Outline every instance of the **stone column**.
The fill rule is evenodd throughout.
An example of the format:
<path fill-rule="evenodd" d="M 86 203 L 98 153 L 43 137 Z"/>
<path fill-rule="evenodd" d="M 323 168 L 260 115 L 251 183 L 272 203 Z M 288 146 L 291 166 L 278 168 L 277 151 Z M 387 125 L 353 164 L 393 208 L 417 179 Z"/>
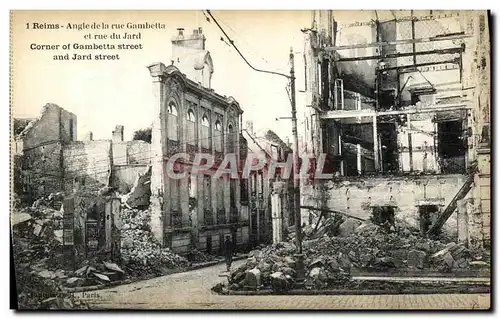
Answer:
<path fill-rule="evenodd" d="M 274 193 L 271 195 L 272 213 L 272 221 L 273 239 L 273 243 L 277 243 L 281 242 L 283 238 L 282 233 L 282 222 L 281 213 L 282 209 L 281 204 L 281 197 L 279 193 Z"/>
<path fill-rule="evenodd" d="M 151 211 L 151 229 L 154 236 L 159 242 L 163 244 L 164 234 L 164 223 L 167 219 L 164 213 L 164 193 L 165 189 L 164 168 L 164 162 L 163 158 L 164 152 L 164 143 L 166 143 L 162 135 L 166 128 L 164 123 L 164 99 L 165 91 L 163 71 L 165 67 L 162 63 L 157 63 L 148 67 L 152 77 L 154 102 L 153 111 L 152 139 L 151 144 L 151 162 L 152 170 L 150 187 L 151 187 L 150 207 Z"/>

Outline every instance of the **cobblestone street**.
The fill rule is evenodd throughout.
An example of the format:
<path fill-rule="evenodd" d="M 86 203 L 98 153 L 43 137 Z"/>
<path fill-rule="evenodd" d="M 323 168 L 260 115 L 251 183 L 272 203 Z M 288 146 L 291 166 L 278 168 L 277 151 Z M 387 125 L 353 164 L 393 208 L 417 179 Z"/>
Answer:
<path fill-rule="evenodd" d="M 194 271 L 175 274 L 104 290 L 75 294 L 75 297 L 86 298 L 95 309 L 224 309 L 339 309 L 462 309 L 487 309 L 490 305 L 490 296 L 485 294 L 407 295 L 356 295 L 334 296 L 222 296 L 210 292 L 211 287 L 225 279 L 219 276 L 226 266 L 221 264 Z M 239 265 L 245 261 L 238 261 L 232 267 Z"/>

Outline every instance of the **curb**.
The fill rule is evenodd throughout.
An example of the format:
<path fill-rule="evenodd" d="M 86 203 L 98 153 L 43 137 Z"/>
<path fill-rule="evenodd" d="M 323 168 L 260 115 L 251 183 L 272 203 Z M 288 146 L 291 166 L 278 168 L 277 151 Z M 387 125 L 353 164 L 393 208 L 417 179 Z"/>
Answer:
<path fill-rule="evenodd" d="M 322 290 L 291 290 L 284 292 L 275 292 L 269 289 L 254 291 L 238 291 L 230 290 L 220 293 L 220 295 L 254 296 L 281 295 L 396 295 L 403 294 L 407 295 L 424 294 L 451 294 L 458 293 L 481 294 L 489 293 L 491 292 L 489 287 L 463 287 L 465 288 L 443 289 L 422 288 L 420 289 L 403 289 L 395 291 L 381 290 L 348 290 L 344 289 Z"/>
<path fill-rule="evenodd" d="M 223 258 L 222 260 L 218 259 L 218 260 L 194 264 L 188 267 L 184 268 L 175 268 L 168 272 L 159 276 L 144 278 L 128 279 L 105 284 L 91 286 L 77 287 L 63 287 L 61 288 L 63 292 L 72 293 L 76 293 L 92 291 L 111 288 L 118 286 L 129 284 L 160 277 L 167 276 L 179 273 L 192 271 L 195 270 L 212 266 L 219 264 L 224 263 Z M 233 262 L 247 258 L 245 254 L 245 256 L 237 256 L 233 258 Z"/>

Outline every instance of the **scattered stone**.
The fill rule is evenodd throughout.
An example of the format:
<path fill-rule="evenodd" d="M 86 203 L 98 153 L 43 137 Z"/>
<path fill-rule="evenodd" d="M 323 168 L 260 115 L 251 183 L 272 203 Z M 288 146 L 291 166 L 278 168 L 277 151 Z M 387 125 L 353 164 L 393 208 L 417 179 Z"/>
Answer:
<path fill-rule="evenodd" d="M 453 268 L 454 260 L 451 254 L 452 253 L 446 252 L 443 257 L 443 260 L 448 268 Z"/>
<path fill-rule="evenodd" d="M 256 257 L 250 257 L 249 259 L 248 257 L 246 263 L 247 269 L 251 269 L 257 266 L 257 261 Z"/>
<path fill-rule="evenodd" d="M 450 249 L 456 245 L 454 242 L 452 242 L 448 244 L 444 248 L 433 255 L 432 254 L 432 258 L 438 258 L 442 257 L 447 254 L 450 250 Z"/>
<path fill-rule="evenodd" d="M 407 262 L 408 266 L 412 267 L 413 268 L 423 269 L 425 265 L 426 253 L 423 251 L 413 249 L 408 252 L 408 258 Z"/>
<path fill-rule="evenodd" d="M 245 280 L 245 286 L 252 289 L 257 289 L 260 287 L 261 283 L 261 271 L 256 268 L 252 268 L 254 269 L 248 270 L 246 271 Z"/>
<path fill-rule="evenodd" d="M 105 275 L 97 273 L 94 272 L 93 274 L 100 279 L 108 282 L 110 281 L 109 277 Z"/>
<path fill-rule="evenodd" d="M 295 277 L 296 272 L 295 271 L 293 268 L 289 267 L 283 267 L 281 270 L 283 274 L 291 277 Z"/>
<path fill-rule="evenodd" d="M 358 220 L 351 218 L 347 218 L 343 223 L 339 225 L 338 231 L 338 235 L 341 237 L 346 237 L 352 235 L 361 224 L 362 223 Z"/>
<path fill-rule="evenodd" d="M 30 214 L 21 212 L 19 213 L 12 213 L 11 224 L 13 226 L 24 223 L 31 220 L 32 218 Z"/>
<path fill-rule="evenodd" d="M 48 270 L 44 270 L 40 272 L 39 271 L 38 275 L 44 278 L 54 279 L 56 276 L 54 272 Z"/>
<path fill-rule="evenodd" d="M 295 258 L 288 256 L 287 255 L 284 259 L 284 263 L 288 265 L 290 267 L 294 269 L 296 268 L 296 262 Z"/>
<path fill-rule="evenodd" d="M 426 252 L 428 252 L 431 248 L 430 249 L 430 244 L 427 242 L 420 242 L 416 244 L 415 249 L 420 250 Z"/>
<path fill-rule="evenodd" d="M 279 292 L 283 291 L 288 290 L 289 286 L 290 286 L 289 282 L 286 277 L 282 272 L 275 272 L 270 275 L 271 283 L 271 287 L 275 292 Z"/>
<path fill-rule="evenodd" d="M 104 261 L 103 263 L 106 268 L 117 272 L 124 273 L 124 272 L 116 263 L 112 263 L 106 262 Z"/>
<path fill-rule="evenodd" d="M 320 256 L 320 257 L 315 259 L 311 262 L 309 264 L 309 268 L 322 267 L 326 266 L 325 265 L 325 258 L 324 256 Z"/>

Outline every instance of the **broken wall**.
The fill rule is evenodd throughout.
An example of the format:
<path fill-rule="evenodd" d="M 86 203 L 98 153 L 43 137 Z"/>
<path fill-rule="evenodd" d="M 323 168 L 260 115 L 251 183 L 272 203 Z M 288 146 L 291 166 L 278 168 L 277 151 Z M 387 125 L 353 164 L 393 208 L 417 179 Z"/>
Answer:
<path fill-rule="evenodd" d="M 61 190 L 63 186 L 62 146 L 66 143 L 76 139 L 76 116 L 69 112 L 54 104 L 49 103 L 44 106 L 39 117 L 29 122 L 20 134 L 16 138 L 16 146 L 23 149 L 17 149 L 18 154 L 22 153 L 24 156 L 22 162 L 22 182 L 24 186 L 23 196 L 28 202 Z M 70 133 L 75 133 L 71 137 Z"/>
<path fill-rule="evenodd" d="M 113 165 L 112 172 L 112 187 L 116 188 L 119 193 L 124 194 L 130 192 L 138 175 L 142 175 L 146 173 L 149 169 L 150 165 Z"/>
<path fill-rule="evenodd" d="M 132 140 L 134 141 L 118 142 L 114 142 L 112 146 L 113 152 L 113 165 L 141 164 L 146 165 L 151 163 L 151 144 L 144 141 L 138 140 Z"/>
<path fill-rule="evenodd" d="M 62 156 L 62 145 L 57 141 L 29 149 L 25 149 L 22 161 L 22 172 L 21 170 L 23 189 L 23 198 L 30 202 L 42 197 L 48 196 L 51 193 L 61 191 L 63 187 L 63 169 L 61 164 Z"/>
<path fill-rule="evenodd" d="M 366 219 L 370 218 L 374 206 L 396 206 L 395 217 L 401 219 L 418 228 L 420 224 L 419 215 L 419 206 L 430 205 L 437 205 L 441 213 L 446 208 L 466 180 L 466 175 L 451 175 L 428 176 L 377 178 L 352 178 L 348 181 L 338 182 L 329 182 L 325 184 L 327 195 L 324 207 L 334 210 L 348 213 L 356 217 Z M 301 191 L 302 199 L 302 205 L 314 206 L 322 201 L 316 198 L 320 195 L 310 186 L 304 186 Z M 457 236 L 457 211 L 448 220 L 442 229 L 449 235 Z"/>
<path fill-rule="evenodd" d="M 74 142 L 64 147 L 63 154 L 63 161 L 65 177 L 64 180 L 64 188 L 65 192 L 69 193 L 73 192 L 78 185 L 84 186 L 88 189 L 98 191 L 101 187 L 109 185 L 111 173 L 111 141 L 107 140 L 103 141 L 80 141 Z"/>

